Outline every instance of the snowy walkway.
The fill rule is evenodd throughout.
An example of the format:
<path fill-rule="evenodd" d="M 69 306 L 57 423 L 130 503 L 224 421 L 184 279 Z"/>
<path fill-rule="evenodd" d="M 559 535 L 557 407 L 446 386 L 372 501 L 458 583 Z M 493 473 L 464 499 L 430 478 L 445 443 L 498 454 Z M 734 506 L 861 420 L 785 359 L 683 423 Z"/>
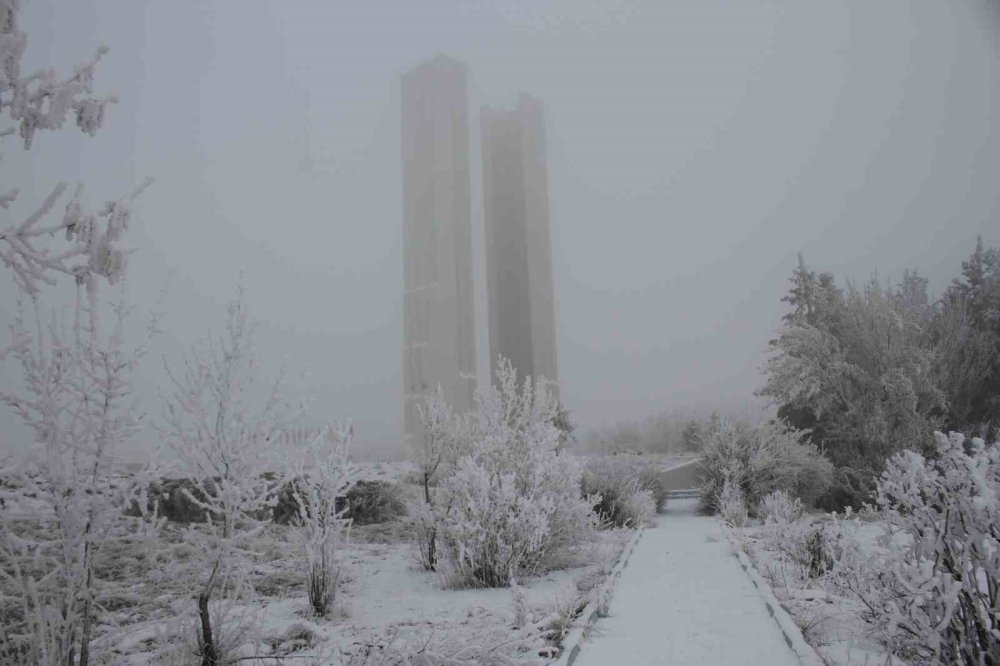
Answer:
<path fill-rule="evenodd" d="M 678 500 L 669 504 L 666 513 L 659 516 L 659 526 L 645 531 L 622 574 L 612 599 L 610 617 L 597 621 L 589 640 L 584 642 L 574 666 L 654 665 L 703 666 L 799 666 L 799 659 L 788 646 L 760 596 L 739 564 L 715 519 L 696 515 L 697 500 Z"/>

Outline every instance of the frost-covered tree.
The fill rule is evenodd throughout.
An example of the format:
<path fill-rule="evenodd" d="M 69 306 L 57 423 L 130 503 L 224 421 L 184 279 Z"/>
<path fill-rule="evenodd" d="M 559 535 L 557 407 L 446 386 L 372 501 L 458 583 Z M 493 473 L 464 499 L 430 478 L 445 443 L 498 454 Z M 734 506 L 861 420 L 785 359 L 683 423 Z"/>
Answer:
<path fill-rule="evenodd" d="M 206 512 L 206 524 L 190 526 L 185 536 L 200 551 L 206 562 L 206 575 L 197 597 L 200 656 L 203 666 L 216 666 L 221 658 L 214 634 L 209 603 L 220 584 L 230 576 L 233 556 L 241 541 L 255 533 L 261 524 L 256 518 L 275 503 L 275 489 L 287 480 L 288 467 L 276 444 L 280 435 L 300 411 L 280 397 L 281 379 L 275 381 L 263 406 L 254 404 L 255 389 L 259 384 L 259 361 L 252 346 L 255 326 L 246 309 L 244 289 L 240 285 L 236 299 L 229 304 L 226 334 L 193 347 L 185 357 L 181 374 L 166 366 L 173 388 L 167 399 L 161 434 L 166 445 L 176 454 L 179 463 L 192 478 L 194 492 L 186 487 L 182 490 L 191 502 Z"/>
<path fill-rule="evenodd" d="M 148 182 L 123 199 L 110 202 L 93 214 L 83 211 L 81 185 L 58 217 L 52 214 L 68 188 L 59 183 L 35 210 L 0 229 L 0 262 L 10 270 L 21 297 L 17 315 L 10 326 L 12 341 L 0 353 L 0 360 L 11 357 L 21 368 L 23 387 L 0 395 L 35 435 L 28 460 L 5 471 L 19 489 L 24 521 L 0 511 L 0 583 L 18 600 L 14 615 L 3 618 L 6 630 L 0 638 L 0 658 L 28 664 L 86 665 L 90 659 L 90 644 L 97 615 L 95 561 L 100 545 L 108 538 L 112 520 L 124 502 L 123 493 L 110 482 L 115 452 L 138 428 L 130 375 L 148 348 L 148 340 L 131 349 L 124 342 L 124 322 L 129 309 L 120 298 L 109 307 L 102 296 L 102 283 L 120 284 L 126 275 L 128 253 L 122 241 L 131 221 L 131 204 Z M 31 148 L 37 131 L 59 129 L 72 114 L 80 131 L 95 135 L 113 98 L 92 96 L 93 73 L 106 48 L 64 78 L 47 68 L 24 75 L 21 64 L 28 37 L 19 27 L 20 1 L 0 0 L 0 117 L 8 117 L 18 125 L 0 132 L 4 137 L 18 132 L 26 150 Z M 56 286 L 62 277 L 75 285 L 75 304 L 69 317 L 47 312 L 42 302 L 47 288 Z M 17 186 L 0 193 L 0 209 L 9 210 L 17 203 Z M 156 317 L 149 327 L 150 335 L 156 330 Z"/>
<path fill-rule="evenodd" d="M 333 603 L 339 579 L 340 567 L 339 552 L 347 543 L 351 521 L 343 517 L 348 507 L 337 509 L 337 500 L 345 495 L 358 479 L 358 471 L 349 463 L 348 456 L 354 426 L 349 423 L 345 426 L 335 425 L 308 439 L 300 449 L 290 453 L 294 462 L 290 474 L 293 480 L 288 484 L 296 509 L 295 525 L 297 538 L 303 550 L 308 572 L 308 597 L 314 612 L 321 617 L 327 615 Z"/>
<path fill-rule="evenodd" d="M 825 502 L 832 508 L 861 503 L 874 488 L 874 480 L 889 455 L 924 438 L 937 424 L 945 405 L 944 395 L 937 386 L 932 373 L 934 356 L 929 346 L 926 315 L 920 308 L 913 277 L 902 292 L 894 292 L 881 287 L 875 279 L 860 288 L 850 284 L 845 294 L 831 291 L 831 296 L 823 300 L 826 316 L 790 316 L 772 344 L 773 353 L 765 365 L 766 381 L 759 393 L 779 406 L 778 415 L 799 429 L 807 430 L 839 469 L 836 493 Z"/>
<path fill-rule="evenodd" d="M 829 273 L 817 273 L 809 269 L 800 253 L 798 257 L 798 263 L 790 280 L 791 286 L 787 295 L 781 299 L 793 309 L 782 318 L 788 323 L 805 324 L 812 326 L 824 327 L 828 325 L 833 315 L 836 303 L 841 294 L 835 285 L 833 276 Z"/>
<path fill-rule="evenodd" d="M 100 545 L 108 540 L 128 499 L 124 488 L 114 480 L 116 450 L 140 428 L 132 384 L 132 372 L 148 349 L 148 339 L 133 349 L 124 344 L 123 327 L 128 309 L 121 300 L 115 304 L 111 331 L 104 332 L 100 325 L 98 290 L 80 284 L 71 325 L 60 321 L 55 314 L 43 325 L 36 300 L 32 327 L 23 308 L 11 326 L 14 339 L 10 353 L 21 367 L 24 390 L 0 392 L 0 397 L 34 433 L 34 443 L 25 462 L 8 474 L 16 485 L 36 532 L 6 513 L 0 519 L 0 558 L 12 568 L 0 567 L 0 577 L 13 587 L 20 601 L 19 615 L 27 630 L 25 663 L 88 664 L 90 642 L 97 611 L 95 561 Z M 156 332 L 156 317 L 149 327 L 149 338 Z M 33 538 L 21 538 L 29 532 L 34 532 Z"/>
<path fill-rule="evenodd" d="M 980 238 L 968 261 L 963 262 L 962 277 L 955 280 L 942 297 L 934 326 L 935 376 L 948 401 L 948 425 L 954 429 L 1000 431 L 1000 249 L 985 249 Z"/>

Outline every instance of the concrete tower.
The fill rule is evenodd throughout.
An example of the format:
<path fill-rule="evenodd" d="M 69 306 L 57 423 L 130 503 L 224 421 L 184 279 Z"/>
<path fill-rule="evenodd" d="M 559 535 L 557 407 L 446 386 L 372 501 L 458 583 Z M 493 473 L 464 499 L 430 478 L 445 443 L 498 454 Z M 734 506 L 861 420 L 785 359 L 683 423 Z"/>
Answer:
<path fill-rule="evenodd" d="M 418 397 L 441 386 L 449 403 L 458 413 L 472 409 L 476 369 L 471 254 L 471 213 L 468 138 L 467 75 L 463 64 L 441 55 L 407 72 L 402 79 L 403 233 L 404 272 L 404 320 L 403 353 L 404 437 L 422 436 L 416 406 Z"/>
<path fill-rule="evenodd" d="M 491 372 L 495 380 L 498 354 L 509 358 L 521 376 L 543 377 L 558 383 L 555 304 L 552 274 L 546 151 L 543 107 L 539 100 L 522 93 L 514 110 L 483 109 L 481 119 L 483 179 Z"/>

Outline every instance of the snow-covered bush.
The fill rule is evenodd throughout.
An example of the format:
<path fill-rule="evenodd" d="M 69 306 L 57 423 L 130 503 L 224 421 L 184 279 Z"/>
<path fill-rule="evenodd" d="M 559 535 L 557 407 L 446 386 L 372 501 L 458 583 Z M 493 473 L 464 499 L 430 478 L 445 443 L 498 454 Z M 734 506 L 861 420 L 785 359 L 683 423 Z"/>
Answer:
<path fill-rule="evenodd" d="M 834 572 L 837 583 L 857 595 L 866 608 L 866 618 L 880 630 L 890 649 L 913 664 L 995 664 L 1000 651 L 1000 450 L 997 443 L 988 446 L 980 439 L 966 440 L 962 434 L 937 434 L 938 457 L 932 460 L 907 450 L 892 457 L 878 483 L 876 502 L 888 531 L 885 547 L 874 556 L 852 543 Z"/>
<path fill-rule="evenodd" d="M 417 404 L 417 413 L 423 427 L 418 436 L 407 439 L 408 450 L 418 469 L 419 481 L 423 490 L 424 503 L 414 511 L 413 520 L 420 560 L 426 570 L 433 571 L 437 566 L 437 537 L 433 507 L 435 502 L 432 488 L 442 476 L 451 471 L 460 455 L 468 450 L 472 437 L 472 422 L 468 415 L 455 414 L 445 399 L 443 389 L 439 385 L 436 391 L 421 397 Z"/>
<path fill-rule="evenodd" d="M 732 481 L 730 474 L 726 474 L 724 478 L 722 488 L 718 498 L 718 511 L 721 518 L 726 524 L 736 528 L 743 527 L 748 522 L 748 513 L 745 500 L 740 486 Z"/>
<path fill-rule="evenodd" d="M 251 401 L 260 363 L 253 352 L 254 323 L 250 319 L 245 305 L 244 290 L 240 285 L 236 299 L 229 304 L 226 334 L 192 348 L 185 359 L 181 376 L 167 367 L 174 389 L 167 399 L 161 436 L 198 488 L 198 493 L 182 487 L 187 499 L 206 512 L 207 522 L 185 529 L 186 539 L 199 550 L 206 563 L 206 576 L 197 597 L 200 655 L 205 666 L 218 664 L 219 646 L 214 636 L 209 603 L 221 580 L 231 574 L 229 565 L 240 540 L 252 534 L 260 524 L 258 518 L 274 505 L 275 486 L 279 487 L 288 474 L 287 456 L 281 456 L 275 445 L 280 433 L 298 412 L 280 398 L 280 380 L 274 384 L 264 405 L 256 408 Z M 277 484 L 265 478 L 268 473 L 278 480 Z"/>
<path fill-rule="evenodd" d="M 594 507 L 594 511 L 603 522 L 609 525 L 619 527 L 641 527 L 650 523 L 657 511 L 656 500 L 651 491 L 643 487 L 640 476 L 640 467 L 620 457 L 602 457 L 590 461 L 585 467 L 582 480 L 583 497 L 600 496 L 600 502 Z"/>
<path fill-rule="evenodd" d="M 521 577 L 541 569 L 548 557 L 577 542 L 595 525 L 591 509 L 596 500 L 580 498 L 582 467 L 578 460 L 558 453 L 560 430 L 553 424 L 558 405 L 543 380 L 527 380 L 519 387 L 515 371 L 508 360 L 500 359 L 496 386 L 479 396 L 471 450 L 459 459 L 452 473 L 438 484 L 438 498 L 432 508 L 433 524 L 441 549 L 440 556 L 447 561 L 455 584 L 490 587 L 507 586 L 511 576 Z"/>
<path fill-rule="evenodd" d="M 326 431 L 309 440 L 302 452 L 296 452 L 293 482 L 288 485 L 296 506 L 296 536 L 304 552 L 308 574 L 308 598 L 313 611 L 321 617 L 327 615 L 333 603 L 340 575 L 339 552 L 348 539 L 351 521 L 343 517 L 346 510 L 339 501 L 356 481 L 358 473 L 348 462 L 348 453 L 354 426 L 333 428 L 331 438 Z"/>
<path fill-rule="evenodd" d="M 654 465 L 638 464 L 639 482 L 640 486 L 651 494 L 654 501 L 654 507 L 655 513 L 660 513 L 665 510 L 670 491 L 664 475 L 662 471 Z"/>
<path fill-rule="evenodd" d="M 790 514 L 780 510 L 766 520 L 758 533 L 765 548 L 777 556 L 776 565 L 780 565 L 781 576 L 772 576 L 772 581 L 787 586 L 790 579 L 804 586 L 826 575 L 842 557 L 845 540 L 849 539 L 853 525 L 848 525 L 842 520 L 827 517 L 817 520 L 801 515 L 792 521 L 783 518 Z M 794 509 L 789 513 L 794 516 Z"/>
<path fill-rule="evenodd" d="M 702 509 L 708 512 L 719 511 L 719 500 L 727 472 L 731 482 L 739 488 L 748 511 L 755 513 L 763 498 L 775 490 L 785 490 L 809 505 L 829 488 L 833 473 L 833 466 L 814 445 L 801 443 L 802 433 L 777 420 L 767 420 L 753 426 L 723 422 L 708 430 L 704 436 L 700 472 L 702 480 Z"/>
<path fill-rule="evenodd" d="M 784 490 L 775 490 L 762 500 L 758 509 L 758 516 L 766 522 L 791 523 L 797 521 L 802 517 L 804 509 L 800 500 L 792 497 Z"/>

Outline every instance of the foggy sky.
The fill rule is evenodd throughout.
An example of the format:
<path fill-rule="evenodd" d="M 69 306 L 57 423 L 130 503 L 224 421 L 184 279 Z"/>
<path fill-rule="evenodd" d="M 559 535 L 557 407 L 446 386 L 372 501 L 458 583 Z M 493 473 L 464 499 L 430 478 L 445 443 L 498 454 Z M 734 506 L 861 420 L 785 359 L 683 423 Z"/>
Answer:
<path fill-rule="evenodd" d="M 285 365 L 296 394 L 314 398 L 310 421 L 353 415 L 360 443 L 398 443 L 401 424 L 402 250 L 399 82 L 401 72 L 441 52 L 469 65 L 473 243 L 480 384 L 489 378 L 478 114 L 482 104 L 510 106 L 521 89 L 545 102 L 561 393 L 575 421 L 586 427 L 667 408 L 740 407 L 752 401 L 768 339 L 783 312 L 780 300 L 799 251 L 811 266 L 843 278 L 896 277 L 915 266 L 940 290 L 982 234 L 987 245 L 1000 246 L 1000 28 L 994 0 L 789 0 L 782 2 L 674 1 L 318 2 L 30 0 L 24 3 L 28 69 L 47 63 L 64 72 L 104 43 L 112 49 L 97 71 L 96 91 L 120 94 L 103 131 L 92 139 L 72 129 L 40 135 L 31 154 L 5 142 L 2 170 L 23 193 L 4 224 L 24 215 L 59 180 L 86 182 L 91 206 L 124 194 L 149 174 L 157 180 L 139 202 L 129 240 L 135 247 L 130 292 L 133 303 L 148 308 L 172 270 L 164 333 L 143 369 L 144 409 L 157 418 L 156 385 L 164 383 L 161 355 L 173 360 L 211 326 L 221 329 L 239 271 L 243 270 L 252 312 L 263 322 L 257 343 L 267 369 Z M 0 417 L 7 444 L 17 446 L 28 435 L 6 408 Z M 0 280 L 0 316 L 8 322 L 15 300 L 9 279 Z M 2 365 L 4 386 L 14 382 L 16 365 Z"/>

